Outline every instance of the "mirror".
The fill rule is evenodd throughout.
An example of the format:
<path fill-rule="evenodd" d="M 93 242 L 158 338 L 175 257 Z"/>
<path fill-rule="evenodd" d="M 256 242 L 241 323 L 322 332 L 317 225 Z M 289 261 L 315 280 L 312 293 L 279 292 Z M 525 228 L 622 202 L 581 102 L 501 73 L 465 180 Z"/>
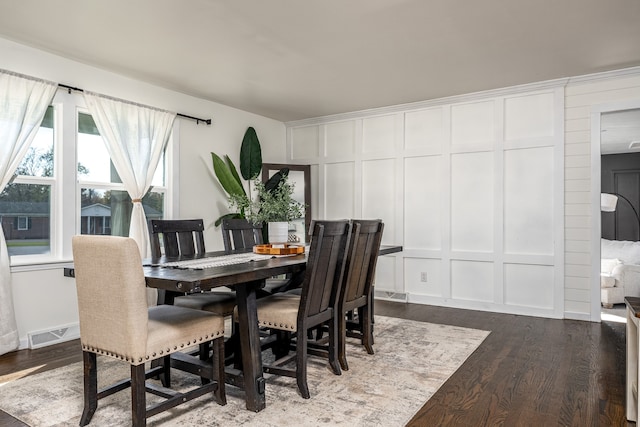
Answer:
<path fill-rule="evenodd" d="M 289 235 L 295 235 L 300 243 L 306 243 L 311 220 L 311 193 L 310 170 L 310 165 L 297 165 L 283 164 L 263 163 L 262 168 L 262 181 L 265 182 L 274 174 L 283 168 L 289 168 L 289 173 L 288 177 L 289 183 L 294 184 L 294 190 L 293 199 L 305 205 L 305 217 L 289 223 Z"/>

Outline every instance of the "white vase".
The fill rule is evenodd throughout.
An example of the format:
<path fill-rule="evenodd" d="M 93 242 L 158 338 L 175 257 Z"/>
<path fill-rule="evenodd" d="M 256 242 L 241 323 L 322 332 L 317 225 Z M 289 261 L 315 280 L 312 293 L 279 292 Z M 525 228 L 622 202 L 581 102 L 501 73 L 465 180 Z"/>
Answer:
<path fill-rule="evenodd" d="M 284 221 L 285 222 L 268 222 L 268 235 L 269 243 L 273 245 L 284 245 L 288 240 L 288 222 Z"/>

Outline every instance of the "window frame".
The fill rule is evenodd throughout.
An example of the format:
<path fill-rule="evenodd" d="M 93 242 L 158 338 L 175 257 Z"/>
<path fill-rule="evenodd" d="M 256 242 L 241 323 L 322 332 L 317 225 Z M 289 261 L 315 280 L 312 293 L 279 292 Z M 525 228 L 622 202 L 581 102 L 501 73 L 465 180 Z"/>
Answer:
<path fill-rule="evenodd" d="M 51 198 L 50 215 L 50 254 L 16 255 L 10 257 L 11 270 L 17 272 L 52 268 L 52 264 L 69 265 L 73 260 L 71 242 L 73 235 L 80 234 L 81 208 L 80 189 L 84 187 L 106 189 L 124 190 L 124 186 L 119 184 L 85 181 L 80 181 L 77 173 L 78 117 L 79 113 L 89 114 L 82 94 L 59 89 L 50 105 L 53 106 L 54 140 L 54 168 L 52 177 L 17 176 L 13 183 L 28 184 L 49 185 Z M 177 191 L 179 180 L 177 175 L 179 156 L 179 121 L 176 119 L 164 155 L 165 178 L 164 186 L 154 186 L 152 191 L 164 193 L 163 218 L 171 218 L 175 216 L 178 204 L 177 199 Z"/>

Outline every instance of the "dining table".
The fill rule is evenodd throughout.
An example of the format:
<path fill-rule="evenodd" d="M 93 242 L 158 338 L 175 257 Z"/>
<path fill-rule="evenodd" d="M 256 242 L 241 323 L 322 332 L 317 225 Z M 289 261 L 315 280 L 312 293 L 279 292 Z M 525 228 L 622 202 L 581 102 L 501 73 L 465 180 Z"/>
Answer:
<path fill-rule="evenodd" d="M 263 374 L 260 335 L 257 316 L 256 294 L 265 284 L 266 279 L 279 275 L 288 274 L 294 275 L 303 271 L 306 266 L 306 254 L 279 256 L 255 256 L 250 252 L 230 252 L 219 251 L 200 254 L 193 257 L 179 257 L 173 258 L 163 257 L 144 260 L 143 265 L 146 285 L 159 291 L 158 304 L 171 304 L 176 296 L 213 290 L 220 287 L 229 287 L 235 289 L 238 318 L 238 326 L 237 330 L 242 370 L 229 366 L 225 373 L 225 382 L 244 389 L 247 410 L 258 412 L 265 408 L 265 381 Z M 386 255 L 401 251 L 403 247 L 395 245 L 385 245 L 380 248 L 379 255 Z M 180 360 L 180 353 L 174 354 L 175 363 L 188 363 Z M 197 367 L 197 372 L 204 372 L 206 365 Z"/>
<path fill-rule="evenodd" d="M 295 274 L 305 269 L 306 263 L 305 254 L 273 257 L 267 256 L 245 257 L 245 262 L 235 262 L 247 252 L 231 253 L 220 251 L 200 254 L 193 257 L 161 258 L 144 260 L 143 263 L 146 286 L 159 289 L 158 304 L 171 304 L 176 296 L 207 291 L 220 287 L 230 287 L 235 290 L 238 315 L 238 334 L 241 357 L 242 371 L 230 367 L 225 374 L 225 381 L 244 389 L 247 409 L 257 412 L 265 408 L 265 384 L 263 376 L 256 299 L 256 291 L 263 287 L 267 278 L 283 274 Z"/>

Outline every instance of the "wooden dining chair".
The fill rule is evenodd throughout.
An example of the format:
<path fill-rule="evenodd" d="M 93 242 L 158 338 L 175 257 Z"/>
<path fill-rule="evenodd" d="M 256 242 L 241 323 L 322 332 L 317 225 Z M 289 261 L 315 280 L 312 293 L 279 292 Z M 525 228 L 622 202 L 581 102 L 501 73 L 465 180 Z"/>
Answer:
<path fill-rule="evenodd" d="M 205 252 L 204 237 L 203 238 L 204 226 L 202 219 L 172 220 L 155 220 L 151 219 L 148 223 L 152 256 L 157 259 L 163 255 L 170 257 L 176 257 L 181 255 L 190 256 L 197 254 L 201 254 Z"/>
<path fill-rule="evenodd" d="M 133 426 L 145 426 L 147 418 L 203 395 L 210 393 L 216 402 L 222 405 L 226 404 L 224 376 L 224 321 L 222 317 L 206 312 L 168 305 L 147 307 L 145 278 L 137 243 L 131 237 L 80 235 L 73 237 L 72 244 L 79 312 L 80 334 L 84 367 L 84 408 L 80 422 L 81 426 L 89 424 L 97 408 L 98 400 L 131 386 Z M 170 384 L 170 354 L 204 342 L 212 342 L 214 349 L 213 363 L 208 365 L 201 363 L 202 368 L 210 370 L 214 381 L 185 392 L 177 392 L 145 380 L 161 373 L 166 385 Z M 97 354 L 128 362 L 131 367 L 131 378 L 99 391 L 97 387 Z M 146 406 L 146 391 L 167 399 L 149 407 Z M 145 362 L 163 359 L 163 365 L 145 372 Z"/>
<path fill-rule="evenodd" d="M 253 224 L 246 219 L 240 218 L 231 219 L 227 218 L 222 220 L 221 224 L 221 228 L 224 246 L 226 252 L 231 252 L 237 250 L 250 250 L 255 245 L 263 243 L 262 229 L 262 225 L 257 225 Z"/>
<path fill-rule="evenodd" d="M 341 373 L 337 357 L 338 337 L 338 324 L 336 314 L 337 299 L 344 272 L 347 245 L 352 227 L 348 221 L 315 221 L 311 241 L 301 294 L 281 293 L 257 300 L 257 310 L 258 322 L 261 327 L 284 332 L 280 337 L 287 341 L 295 334 L 295 353 L 290 353 L 263 367 L 265 373 L 295 377 L 300 392 L 303 398 L 310 398 L 307 380 L 307 331 L 325 322 L 330 325 L 329 330 L 328 360 L 333 371 L 337 376 Z M 295 359 L 296 365 L 295 370 L 287 369 L 282 366 Z M 288 347 L 288 341 L 283 344 Z"/>
<path fill-rule="evenodd" d="M 154 258 L 163 255 L 172 257 L 189 256 L 206 253 L 203 236 L 204 226 L 202 219 L 156 220 L 151 219 L 149 223 L 149 232 L 152 251 Z M 232 316 L 235 305 L 236 297 L 234 292 L 224 288 L 224 290 L 197 293 L 175 297 L 173 304 L 177 306 L 208 311 L 223 316 Z"/>
<path fill-rule="evenodd" d="M 373 345 L 373 329 L 372 288 L 384 227 L 381 220 L 356 220 L 352 220 L 353 228 L 346 259 L 344 280 L 338 302 L 339 349 L 339 357 L 341 368 L 348 371 L 348 365 L 346 357 L 346 336 L 359 338 L 366 351 L 370 354 L 374 354 Z M 351 316 L 347 321 L 347 314 L 357 310 L 357 316 Z"/>
<path fill-rule="evenodd" d="M 254 245 L 263 244 L 262 226 L 253 224 L 246 219 L 223 219 L 221 223 L 221 228 L 225 251 L 230 252 L 238 250 L 251 250 Z M 279 292 L 283 292 L 300 285 L 302 280 L 302 275 L 283 278 L 270 278 L 265 281 L 265 286 L 258 291 L 257 297 L 260 298 Z"/>

